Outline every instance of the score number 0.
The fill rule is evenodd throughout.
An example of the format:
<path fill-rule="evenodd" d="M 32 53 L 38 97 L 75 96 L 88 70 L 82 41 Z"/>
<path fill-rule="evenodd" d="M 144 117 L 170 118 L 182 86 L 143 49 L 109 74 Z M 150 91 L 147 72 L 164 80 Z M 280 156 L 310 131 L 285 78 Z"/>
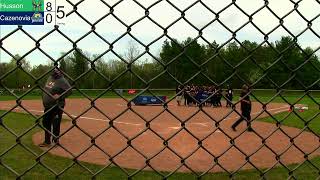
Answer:
<path fill-rule="evenodd" d="M 57 7 L 56 11 L 52 11 L 53 9 L 52 4 L 51 2 L 47 2 L 46 5 L 46 12 L 49 12 L 46 15 L 45 19 L 48 24 L 52 23 L 53 19 L 53 17 L 51 13 L 51 12 L 55 12 L 53 13 L 57 16 L 54 18 L 63 19 L 65 17 L 64 6 L 57 6 Z"/>

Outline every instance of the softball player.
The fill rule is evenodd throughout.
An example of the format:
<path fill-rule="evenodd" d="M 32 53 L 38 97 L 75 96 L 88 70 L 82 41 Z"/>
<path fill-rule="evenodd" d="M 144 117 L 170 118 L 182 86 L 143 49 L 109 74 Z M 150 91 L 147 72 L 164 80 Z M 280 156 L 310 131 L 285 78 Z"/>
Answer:
<path fill-rule="evenodd" d="M 242 91 L 240 95 L 241 107 L 241 116 L 231 127 L 233 131 L 236 131 L 236 128 L 244 119 L 247 123 L 248 131 L 253 131 L 253 129 L 251 127 L 251 122 L 250 124 L 251 118 L 251 101 L 249 95 L 249 89 L 247 85 L 243 85 L 242 87 Z"/>
<path fill-rule="evenodd" d="M 228 85 L 227 84 L 226 96 L 227 100 L 226 107 L 232 107 L 233 92 L 232 88 Z"/>

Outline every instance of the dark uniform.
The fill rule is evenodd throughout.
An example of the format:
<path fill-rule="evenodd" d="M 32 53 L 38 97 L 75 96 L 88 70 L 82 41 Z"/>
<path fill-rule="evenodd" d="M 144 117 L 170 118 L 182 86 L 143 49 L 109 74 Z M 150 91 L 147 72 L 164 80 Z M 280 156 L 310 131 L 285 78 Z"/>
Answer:
<path fill-rule="evenodd" d="M 226 107 L 232 107 L 233 93 L 233 92 L 232 88 L 228 87 L 228 89 L 226 91 L 226 96 L 227 100 Z"/>
<path fill-rule="evenodd" d="M 63 112 L 62 108 L 63 109 L 65 105 L 65 98 L 70 95 L 71 95 L 72 92 L 70 88 L 71 87 L 67 80 L 63 77 L 62 73 L 59 70 L 55 69 L 55 72 L 48 79 L 44 88 L 46 92 L 43 93 L 43 98 L 42 96 L 43 101 L 44 111 L 45 114 L 43 118 L 43 125 L 46 130 L 45 133 L 45 138 L 44 143 L 40 145 L 40 146 L 44 147 L 51 144 L 51 134 L 55 134 L 53 135 L 57 137 L 60 135 L 60 125 L 62 117 Z M 57 99 L 53 98 L 54 95 L 59 95 L 59 98 Z M 52 141 L 57 142 L 58 140 L 54 138 Z M 65 91 L 67 93 L 63 94 Z M 63 95 L 61 96 L 60 96 L 62 93 Z M 48 95 L 51 94 L 52 96 Z"/>
<path fill-rule="evenodd" d="M 213 95 L 211 99 L 211 102 L 214 107 L 218 106 L 218 100 L 217 102 L 218 98 L 218 92 L 216 88 L 214 86 L 213 91 Z"/>
<path fill-rule="evenodd" d="M 249 131 L 252 131 L 251 124 L 250 125 L 251 117 L 251 103 L 249 95 L 245 92 L 241 92 L 241 96 L 240 94 L 241 100 L 241 114 L 242 116 L 232 125 L 232 129 L 235 131 L 237 126 L 243 121 L 245 120 L 247 122 L 247 126 Z"/>
<path fill-rule="evenodd" d="M 189 105 L 191 103 L 192 106 L 197 104 L 195 100 L 196 98 L 196 91 L 193 87 L 190 91 L 189 98 Z"/>
<path fill-rule="evenodd" d="M 201 100 L 203 97 L 204 92 L 203 88 L 199 88 L 198 91 L 195 92 L 195 98 L 197 102 L 196 101 L 197 105 L 199 105 L 203 102 Z M 203 104 L 205 104 L 204 102 Z"/>
<path fill-rule="evenodd" d="M 222 90 L 219 88 L 218 87 L 217 94 L 217 103 L 216 101 L 217 105 L 217 106 L 221 107 L 222 106 L 221 102 L 222 96 Z"/>
<path fill-rule="evenodd" d="M 209 88 L 208 93 L 208 97 L 210 97 L 210 99 L 208 101 L 208 105 L 211 106 L 212 106 L 213 101 L 212 98 L 213 100 L 212 93 L 213 95 L 212 88 Z"/>
<path fill-rule="evenodd" d="M 184 101 L 184 105 L 187 106 L 189 102 L 188 103 L 189 97 L 189 86 L 185 87 L 183 91 Z"/>

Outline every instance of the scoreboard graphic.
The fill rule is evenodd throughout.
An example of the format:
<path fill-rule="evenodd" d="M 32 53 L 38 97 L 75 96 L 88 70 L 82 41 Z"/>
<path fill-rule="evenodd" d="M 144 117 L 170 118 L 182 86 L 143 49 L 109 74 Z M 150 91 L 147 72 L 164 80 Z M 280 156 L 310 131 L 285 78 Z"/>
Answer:
<path fill-rule="evenodd" d="M 60 22 L 65 18 L 64 6 L 59 6 L 56 2 L 56 0 L 0 0 L 0 25 L 31 25 L 60 24 L 64 24 Z"/>

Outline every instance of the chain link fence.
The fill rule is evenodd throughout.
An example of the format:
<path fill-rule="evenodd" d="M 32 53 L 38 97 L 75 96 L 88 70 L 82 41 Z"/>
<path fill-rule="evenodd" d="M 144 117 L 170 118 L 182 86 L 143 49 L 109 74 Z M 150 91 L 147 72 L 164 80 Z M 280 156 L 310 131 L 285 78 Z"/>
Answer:
<path fill-rule="evenodd" d="M 211 8 L 205 0 L 195 0 L 183 9 L 170 0 L 159 0 L 148 4 L 135 0 L 130 1 L 139 7 L 145 14 L 129 24 L 123 21 L 116 12 L 117 7 L 129 1 L 121 0 L 113 3 L 105 0 L 99 0 L 99 8 L 105 9 L 105 15 L 94 21 L 88 20 L 87 14 L 82 14 L 79 8 L 85 1 L 74 1 L 66 0 L 67 4 L 73 8 L 65 15 L 76 16 L 90 26 L 90 30 L 75 40 L 68 37 L 61 26 L 56 25 L 40 38 L 35 38 L 22 26 L 17 27 L 9 33 L 0 36 L 1 51 L 14 59 L 15 65 L 8 71 L 0 73 L 0 95 L 14 101 L 4 101 L 0 104 L 12 104 L 6 109 L 2 107 L 0 115 L 0 141 L 10 143 L 0 150 L 0 173 L 5 174 L 4 179 L 11 178 L 22 179 L 42 168 L 38 173 L 49 172 L 47 177 L 63 179 L 65 174 L 72 173 L 77 177 L 81 178 L 82 173 L 91 179 L 104 178 L 103 174 L 110 174 L 110 179 L 133 178 L 141 179 L 145 178 L 174 179 L 184 178 L 188 179 L 235 178 L 254 178 L 268 179 L 268 173 L 282 174 L 278 179 L 286 178 L 290 179 L 319 178 L 320 166 L 316 155 L 319 155 L 320 140 L 318 128 L 320 117 L 319 105 L 320 68 L 317 56 L 318 46 L 314 49 L 305 49 L 297 42 L 306 31 L 310 32 L 319 40 L 319 29 L 313 26 L 320 16 L 320 12 L 316 12 L 316 16 L 307 19 L 298 7 L 305 1 L 288 1 L 292 7 L 289 11 L 279 17 L 270 6 L 268 0 L 261 1 L 261 6 L 251 13 L 247 13 L 237 0 L 231 1 L 218 11 Z M 66 72 L 62 72 L 70 83 L 74 94 L 83 99 L 89 104 L 87 108 L 73 107 L 84 110 L 75 115 L 56 104 L 52 109 L 58 107 L 65 114 L 64 118 L 68 119 L 70 126 L 56 138 L 62 138 L 75 129 L 88 137 L 85 141 L 91 145 L 77 153 L 71 152 L 62 141 L 47 149 L 40 149 L 27 143 L 32 141 L 30 133 L 46 131 L 55 136 L 42 125 L 42 119 L 48 112 L 44 114 L 37 112 L 25 103 L 30 95 L 37 100 L 43 93 L 50 95 L 41 82 L 47 78 L 56 67 L 69 55 L 75 52 L 87 63 L 87 69 L 76 76 L 72 76 Z M 223 89 L 234 79 L 241 84 L 247 84 L 251 90 L 250 97 L 261 109 L 251 121 L 256 123 L 262 114 L 266 114 L 267 121 L 276 124 L 276 128 L 269 133 L 262 135 L 260 131 L 247 132 L 238 130 L 238 135 L 230 135 L 228 127 L 221 127 L 233 114 L 244 117 L 238 107 L 241 103 L 239 99 L 234 100 L 229 111 L 219 116 L 208 112 L 206 104 L 217 92 L 211 93 L 204 102 L 192 97 L 198 106 L 190 108 L 171 107 L 180 92 L 164 92 L 153 88 L 152 83 L 163 76 L 170 80 L 173 84 L 185 86 L 193 83 L 200 75 L 207 83 L 200 84 L 202 80 L 197 80 L 199 86 L 210 84 Z M 35 76 L 23 66 L 24 61 L 35 50 L 39 51 L 54 64 L 39 76 Z M 53 33 L 66 39 L 74 47 L 57 58 L 52 57 L 41 42 Z M 4 41 L 19 32 L 31 38 L 34 44 L 29 51 L 18 57 L 7 49 Z M 112 41 L 108 40 L 96 31 L 96 26 L 108 17 L 114 17 L 127 31 Z M 150 95 L 161 102 L 161 109 L 156 115 L 147 117 L 132 105 L 135 98 L 146 94 Z M 131 33 L 136 25 L 143 20 L 148 20 L 163 31 L 161 35 L 148 43 Z M 113 77 L 107 76 L 96 65 L 102 57 L 111 51 L 126 67 Z M 167 26 L 163 26 L 149 15 L 159 3 L 166 3 L 180 15 Z M 97 111 L 106 121 L 99 133 L 93 135 L 79 125 L 82 117 L 92 110 Z M 77 45 L 92 33 L 105 43 L 103 52 L 91 59 Z M 114 50 L 115 44 L 126 36 L 131 37 L 143 50 L 139 54 L 130 58 L 124 57 Z M 112 131 L 126 141 L 126 146 L 119 148 L 113 154 L 99 145 L 96 139 Z M 148 78 L 135 70 L 135 65 L 143 55 L 149 55 L 161 69 L 160 73 Z M 196 31 L 196 35 L 183 44 L 168 34 L 170 29 L 182 20 Z M 162 143 L 161 148 L 152 154 L 145 154 L 143 149 L 135 147 L 135 140 L 143 136 L 147 132 L 151 133 Z M 204 31 L 213 23 L 218 23 L 228 31 L 229 38 L 218 46 L 203 36 Z M 139 117 L 143 126 L 139 131 L 129 136 L 116 121 L 128 112 Z M 179 125 L 172 134 L 165 136 L 152 127 L 163 113 L 169 113 Z M 195 117 L 203 113 L 211 122 L 212 129 L 205 136 L 200 137 L 186 125 Z M 188 11 L 196 6 L 200 6 L 210 12 L 210 21 L 200 28 L 188 19 Z M 100 99 L 106 98 L 108 94 L 121 99 L 124 105 L 115 117 L 108 115 L 107 110 L 98 105 Z M 129 148 L 143 157 L 143 163 L 138 169 L 133 166 L 123 166 L 115 159 Z M 8 86 L 5 81 L 11 76 L 15 76 L 17 71 L 27 74 L 33 83 L 30 87 L 20 91 Z M 159 169 L 151 162 L 167 150 L 179 159 L 179 166 L 169 169 Z M 240 33 L 247 25 L 251 25 L 264 39 L 255 46 L 249 47 L 239 39 Z M 220 20 L 226 11 L 233 8 L 241 12 L 246 21 L 234 30 Z M 177 51 L 164 59 L 152 53 L 150 47 L 164 37 Z M 171 143 L 182 132 L 187 134 L 181 141 L 191 135 L 191 141 L 196 143 L 196 147 L 185 154 L 180 154 Z M 278 21 L 275 27 L 265 33 L 253 19 L 262 11 L 267 11 Z M 80 159 L 93 147 L 100 150 L 107 162 L 102 166 L 95 166 L 85 163 Z M 228 139 L 228 148 L 217 154 L 205 144 L 209 138 L 218 134 Z M 277 48 L 268 40 L 278 28 L 283 28 L 292 40 L 285 47 Z M 188 162 L 199 149 L 206 152 L 211 159 L 211 163 L 201 169 L 194 169 Z M 188 53 L 188 49 L 200 39 L 212 53 L 200 61 L 192 54 Z M 263 147 L 273 153 L 274 163 L 267 167 L 255 164 L 254 157 Z M 91 91 L 82 89 L 81 85 L 88 80 L 89 73 L 94 73 L 105 82 L 104 88 Z M 221 162 L 231 149 L 235 149 L 242 154 L 245 164 L 227 166 Z M 300 33 L 285 26 L 286 17 L 295 12 L 306 24 Z M 275 147 L 268 144 L 273 135 L 280 132 L 290 141 L 284 151 L 277 151 Z M 256 145 L 248 154 L 238 143 L 241 136 L 248 137 L 248 133 L 258 138 L 261 144 Z M 123 94 L 115 84 L 130 73 L 131 78 L 131 89 L 139 89 L 135 95 Z M 231 42 L 237 43 L 244 55 L 235 62 L 223 53 L 223 48 L 229 46 Z M 205 69 L 211 61 L 219 61 L 223 64 L 217 72 L 229 71 L 229 75 L 218 80 Z M 52 162 L 45 160 L 57 147 L 63 150 L 52 154 L 61 155 L 61 151 L 67 152 L 70 159 L 66 166 L 61 165 L 59 157 Z M 282 158 L 291 148 L 295 148 L 303 158 L 288 166 Z M 285 107 L 282 112 L 291 109 L 286 115 L 276 115 L 266 107 L 275 102 L 281 102 Z M 264 63 L 256 53 L 267 46 L 274 55 L 270 63 Z M 306 131 L 314 139 L 309 141 L 311 148 L 307 151 L 296 142 Z M 19 168 L 11 161 L 20 161 L 18 156 L 14 158 L 9 155 L 21 147 L 22 151 L 13 156 L 28 154 L 33 163 L 25 163 L 22 157 Z M 297 49 L 302 60 L 295 64 L 287 61 L 293 48 Z M 249 75 L 238 70 L 247 63 L 251 63 L 244 69 L 257 68 L 257 73 Z M 24 118 L 29 118 L 32 124 L 20 129 L 11 124 L 22 122 Z M 288 75 L 279 83 L 275 67 L 280 67 Z M 301 110 L 301 104 L 309 105 L 310 111 L 304 115 L 293 109 L 298 106 Z M 300 127 L 294 136 L 286 131 L 284 126 Z M 183 108 L 193 112 L 183 117 L 176 114 Z M 270 85 L 274 89 L 258 92 L 255 88 Z M 293 84 L 299 86 L 300 91 L 288 90 L 288 86 Z M 299 71 L 307 67 L 307 72 L 312 72 L 312 76 L 305 76 Z M 140 82 L 140 87 L 133 87 L 132 78 Z M 179 66 L 181 58 L 191 66 Z M 186 74 L 178 75 L 181 68 L 186 68 Z M 158 96 L 162 94 L 169 96 L 165 101 Z M 15 112 L 23 112 L 28 115 L 11 115 Z M 244 173 L 246 164 L 253 170 Z M 229 161 L 237 161 L 232 155 L 228 155 Z M 220 167 L 219 173 L 212 171 L 215 167 Z M 320 5 L 319 0 L 314 0 L 314 5 Z M 223 92 L 222 99 L 229 101 Z M 106 139 L 107 143 L 118 139 Z M 253 75 L 258 76 L 254 80 L 250 79 Z M 72 170 L 77 166 L 81 171 Z M 12 137 L 10 141 L 4 141 L 8 137 Z M 70 142 L 76 147 L 78 142 Z M 87 162 L 95 158 L 89 156 Z M 163 159 L 163 164 L 171 159 Z M 141 144 L 153 143 L 150 140 Z M 62 166 L 57 169 L 55 163 Z M 194 162 L 201 165 L 202 161 Z M 307 172 L 306 177 L 301 171 Z M 270 179 L 278 178 L 272 175 Z M 236 92 L 235 97 L 241 93 Z M 288 97 L 288 92 L 293 94 Z M 150 106 L 144 106 L 147 110 Z"/>

